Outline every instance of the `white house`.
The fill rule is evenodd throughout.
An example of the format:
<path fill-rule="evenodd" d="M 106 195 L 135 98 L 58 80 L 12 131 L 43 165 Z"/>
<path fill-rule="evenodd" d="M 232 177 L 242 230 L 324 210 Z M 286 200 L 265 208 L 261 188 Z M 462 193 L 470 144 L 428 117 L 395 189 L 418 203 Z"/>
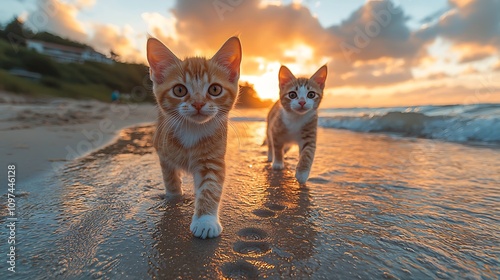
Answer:
<path fill-rule="evenodd" d="M 58 44 L 35 40 L 26 40 L 26 44 L 28 49 L 32 49 L 53 59 L 59 62 L 68 63 L 82 63 L 86 61 L 91 61 L 112 64 L 114 61 L 106 57 L 106 56 L 91 49 L 88 49 L 73 47 L 66 46 Z"/>

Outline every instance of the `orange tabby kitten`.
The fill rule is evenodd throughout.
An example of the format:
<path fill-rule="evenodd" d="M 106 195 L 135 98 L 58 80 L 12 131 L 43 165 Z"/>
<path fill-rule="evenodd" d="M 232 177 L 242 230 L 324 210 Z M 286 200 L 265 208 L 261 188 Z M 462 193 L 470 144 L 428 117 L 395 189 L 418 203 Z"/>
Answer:
<path fill-rule="evenodd" d="M 270 111 L 267 118 L 267 137 L 266 141 L 268 146 L 268 161 L 273 162 L 272 168 L 279 170 L 284 168 L 283 157 L 289 145 L 296 142 L 299 146 L 300 157 L 296 169 L 295 176 L 298 182 L 302 184 L 306 182 L 309 176 L 315 153 L 316 145 L 317 122 L 318 116 L 317 110 L 322 98 L 327 74 L 327 68 L 325 64 L 310 78 L 296 78 L 287 67 L 281 66 L 279 73 L 279 79 L 280 99 L 274 105 Z"/>
<path fill-rule="evenodd" d="M 227 138 L 228 114 L 237 99 L 242 51 L 239 39 L 232 36 L 211 59 L 192 57 L 180 60 L 157 39 L 150 38 L 147 43 L 147 57 L 150 67 L 150 75 L 153 82 L 153 89 L 159 109 L 159 119 L 154 141 L 154 146 L 159 156 L 167 198 L 182 195 L 180 171 L 184 170 L 193 174 L 195 191 L 195 208 L 190 229 L 194 236 L 204 239 L 218 237 L 222 230 L 219 218 L 219 207 L 225 175 L 225 157 Z"/>

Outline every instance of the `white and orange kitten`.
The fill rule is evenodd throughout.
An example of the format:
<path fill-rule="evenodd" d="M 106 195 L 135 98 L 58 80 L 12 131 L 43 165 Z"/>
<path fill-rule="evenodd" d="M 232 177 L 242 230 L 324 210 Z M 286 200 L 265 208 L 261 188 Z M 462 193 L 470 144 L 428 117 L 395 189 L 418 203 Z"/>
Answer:
<path fill-rule="evenodd" d="M 218 237 L 223 230 L 219 220 L 219 205 L 222 193 L 225 174 L 225 159 L 228 124 L 228 113 L 233 107 L 237 98 L 242 52 L 240 42 L 236 36 L 228 39 L 218 52 L 211 58 L 191 57 L 181 60 L 157 39 L 149 38 L 147 44 L 147 57 L 150 67 L 150 75 L 153 82 L 153 90 L 159 109 L 158 125 L 154 138 L 154 146 L 159 157 L 167 198 L 183 195 L 181 184 L 181 171 L 186 171 L 193 174 L 195 193 L 195 207 L 190 229 L 194 236 L 204 239 Z"/>
<path fill-rule="evenodd" d="M 280 98 L 274 105 L 270 111 L 267 118 L 267 137 L 266 141 L 268 146 L 268 161 L 272 163 L 272 168 L 277 170 L 284 169 L 284 154 L 290 145 L 295 143 L 299 145 L 299 161 L 296 168 L 295 175 L 298 182 L 302 184 L 306 182 L 309 176 L 315 153 L 316 146 L 317 124 L 318 114 L 317 110 L 322 99 L 327 73 L 326 65 L 320 68 L 316 73 L 309 78 L 296 78 L 286 66 L 281 66 L 279 73 L 279 82 Z"/>

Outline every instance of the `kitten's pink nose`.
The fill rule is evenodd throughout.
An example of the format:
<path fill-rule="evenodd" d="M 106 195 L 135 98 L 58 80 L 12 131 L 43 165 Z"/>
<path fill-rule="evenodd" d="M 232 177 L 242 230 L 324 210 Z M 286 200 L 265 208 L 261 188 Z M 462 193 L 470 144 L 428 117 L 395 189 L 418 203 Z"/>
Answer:
<path fill-rule="evenodd" d="M 300 107 L 304 107 L 304 106 L 306 103 L 306 101 L 302 100 L 301 99 L 298 103 L 302 106 Z"/>
<path fill-rule="evenodd" d="M 200 109 L 207 103 L 204 103 L 196 101 L 197 102 L 192 103 L 192 106 L 198 111 L 202 110 Z"/>

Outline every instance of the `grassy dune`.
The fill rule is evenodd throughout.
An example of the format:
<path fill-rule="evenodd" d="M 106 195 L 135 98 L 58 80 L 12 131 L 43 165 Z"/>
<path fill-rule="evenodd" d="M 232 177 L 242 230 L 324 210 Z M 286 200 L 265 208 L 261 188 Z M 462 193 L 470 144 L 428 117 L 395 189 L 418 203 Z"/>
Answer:
<path fill-rule="evenodd" d="M 24 47 L 13 48 L 6 40 L 0 40 L 0 89 L 11 92 L 37 97 L 67 97 L 81 99 L 86 99 L 90 98 L 105 101 L 109 101 L 112 90 L 118 90 L 123 93 L 142 92 L 149 92 L 150 84 L 146 65 L 115 62 L 111 64 L 93 62 L 77 63 L 60 63 L 52 60 L 45 56 Z M 42 79 L 35 81 L 15 76 L 9 73 L 9 69 L 22 69 L 41 74 Z M 152 101 L 150 94 L 145 94 L 146 98 L 140 101 Z"/>

